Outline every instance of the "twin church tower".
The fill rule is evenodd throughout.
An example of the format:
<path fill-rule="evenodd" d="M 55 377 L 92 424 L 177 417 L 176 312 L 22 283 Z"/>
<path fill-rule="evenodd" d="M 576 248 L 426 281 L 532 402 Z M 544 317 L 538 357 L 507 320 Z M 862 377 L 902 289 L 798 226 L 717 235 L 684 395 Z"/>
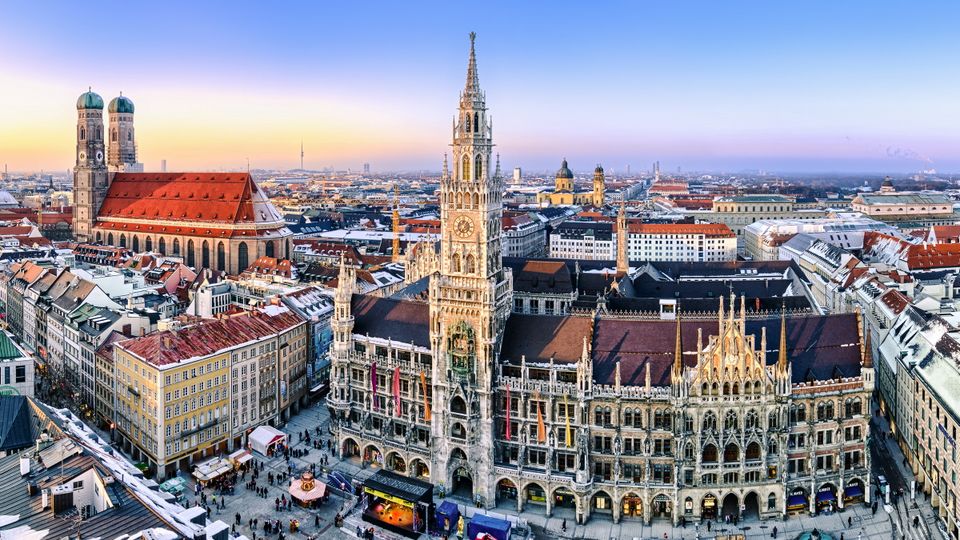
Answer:
<path fill-rule="evenodd" d="M 74 214 L 73 218 L 75 234 L 78 238 L 88 241 L 92 239 L 98 211 L 106 196 L 111 174 L 119 172 L 143 172 L 143 165 L 137 162 L 137 151 L 133 121 L 134 105 L 130 99 L 121 95 L 113 99 L 108 106 L 109 124 L 108 129 L 104 130 L 103 115 L 104 101 L 98 94 L 88 90 L 79 97 L 77 103 L 78 117 L 76 139 L 76 165 L 74 171 Z"/>

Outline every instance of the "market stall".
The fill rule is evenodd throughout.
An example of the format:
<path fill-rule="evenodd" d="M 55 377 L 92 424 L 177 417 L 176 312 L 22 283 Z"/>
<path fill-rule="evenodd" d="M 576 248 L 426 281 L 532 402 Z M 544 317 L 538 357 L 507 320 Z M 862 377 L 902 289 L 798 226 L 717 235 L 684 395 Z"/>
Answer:
<path fill-rule="evenodd" d="M 159 485 L 159 490 L 166 493 L 173 495 L 178 502 L 182 497 L 187 485 L 187 481 L 179 476 L 175 476 L 167 480 Z"/>
<path fill-rule="evenodd" d="M 511 523 L 508 521 L 481 514 L 475 514 L 470 520 L 467 529 L 467 537 L 471 539 L 476 539 L 480 537 L 491 537 L 497 540 L 508 540 L 510 536 Z"/>
<path fill-rule="evenodd" d="M 436 509 L 435 516 L 435 531 L 447 534 L 451 533 L 456 526 L 460 515 L 459 507 L 451 501 L 446 500 Z"/>
<path fill-rule="evenodd" d="M 292 499 L 298 504 L 306 508 L 313 508 L 319 505 L 323 498 L 326 492 L 326 484 L 317 481 L 311 472 L 303 472 L 300 477 L 292 480 L 288 491 Z"/>
<path fill-rule="evenodd" d="M 269 425 L 262 425 L 253 430 L 249 435 L 248 440 L 251 449 L 265 456 L 271 456 L 280 448 L 287 443 L 287 434 Z"/>
<path fill-rule="evenodd" d="M 241 449 L 232 453 L 228 456 L 228 460 L 233 464 L 236 469 L 241 470 L 245 469 L 247 465 L 253 458 L 253 457 L 249 450 Z"/>
<path fill-rule="evenodd" d="M 363 492 L 362 507 L 364 520 L 410 538 L 419 538 L 421 534 L 428 532 L 428 521 L 432 514 L 433 500 L 433 488 L 432 484 L 413 478 L 400 475 L 390 471 L 380 469 L 363 483 Z"/>
<path fill-rule="evenodd" d="M 215 481 L 233 471 L 233 466 L 228 460 L 217 458 L 208 462 L 196 465 L 192 474 L 202 485 L 206 485 L 211 482 Z"/>

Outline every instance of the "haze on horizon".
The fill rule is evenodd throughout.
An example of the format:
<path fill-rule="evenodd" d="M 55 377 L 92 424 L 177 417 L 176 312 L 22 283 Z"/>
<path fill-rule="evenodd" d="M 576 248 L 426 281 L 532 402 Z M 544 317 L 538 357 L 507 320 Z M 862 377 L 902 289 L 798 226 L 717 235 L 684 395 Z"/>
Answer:
<path fill-rule="evenodd" d="M 22 3 L 5 6 L 4 32 L 0 32 L 0 100 L 6 105 L 0 135 L 0 161 L 13 171 L 66 170 L 74 165 L 75 98 L 90 86 L 107 101 L 122 92 L 135 102 L 139 159 L 152 171 L 166 158 L 169 170 L 209 170 L 255 168 L 295 168 L 303 139 L 306 168 L 359 168 L 368 161 L 374 170 L 438 170 L 450 138 L 450 122 L 465 78 L 469 31 L 476 31 L 479 77 L 494 119 L 494 135 L 505 169 L 554 170 L 564 156 L 575 170 L 586 171 L 599 162 L 611 171 L 643 170 L 659 159 L 666 171 L 763 169 L 783 172 L 960 170 L 960 103 L 953 90 L 960 85 L 960 43 L 954 36 L 960 3 L 819 2 L 790 5 L 765 2 L 609 3 L 598 5 L 546 2 L 485 2 L 479 19 L 474 4 L 363 4 L 347 3 L 282 5 L 248 2 L 195 3 L 175 1 L 160 7 L 128 2 L 89 2 L 84 15 L 68 3 Z"/>

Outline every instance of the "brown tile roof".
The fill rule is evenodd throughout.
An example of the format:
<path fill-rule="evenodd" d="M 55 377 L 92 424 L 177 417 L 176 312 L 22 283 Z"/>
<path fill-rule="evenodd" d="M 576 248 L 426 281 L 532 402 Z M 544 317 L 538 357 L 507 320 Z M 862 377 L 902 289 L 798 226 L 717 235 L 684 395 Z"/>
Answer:
<path fill-rule="evenodd" d="M 205 322 L 176 331 L 163 331 L 121 342 L 116 346 L 142 358 L 153 365 L 160 366 L 171 364 L 192 358 L 211 355 L 230 347 L 236 346 L 287 330 L 304 321 L 292 311 L 286 311 L 273 316 L 270 316 L 259 312 Z"/>
<path fill-rule="evenodd" d="M 405 343 L 412 343 L 417 346 L 430 348 L 429 331 L 429 305 L 422 302 L 384 298 L 362 295 L 354 295 L 352 301 L 352 313 L 355 319 L 353 333 Z"/>
<path fill-rule="evenodd" d="M 616 361 L 621 362 L 621 384 L 644 385 L 646 365 L 650 364 L 652 386 L 669 386 L 675 339 L 675 321 L 645 321 L 601 318 L 597 324 L 593 346 L 594 379 L 601 384 L 613 384 Z M 792 317 L 787 319 L 789 354 L 794 382 L 803 382 L 809 379 L 825 380 L 843 376 L 854 376 L 860 373 L 860 349 L 856 316 L 852 314 Z M 701 327 L 705 344 L 710 335 L 717 333 L 717 321 L 686 321 L 682 322 L 682 339 L 685 365 L 693 366 L 696 362 L 697 329 Z M 755 335 L 759 347 L 761 327 L 766 327 L 768 352 L 766 360 L 768 364 L 776 363 L 780 329 L 780 319 L 747 320 L 747 333 Z"/>
<path fill-rule="evenodd" d="M 519 364 L 524 356 L 528 362 L 548 362 L 552 357 L 557 364 L 574 363 L 579 359 L 582 352 L 583 338 L 591 336 L 592 318 L 585 316 L 548 316 L 513 314 L 508 318 L 501 349 L 501 357 L 515 364 Z"/>
<path fill-rule="evenodd" d="M 522 292 L 537 293 L 548 293 L 563 294 L 570 293 L 573 289 L 571 277 L 569 268 L 564 261 L 556 260 L 539 260 L 517 259 L 512 261 L 505 261 L 505 264 L 509 264 L 513 272 L 514 290 Z"/>

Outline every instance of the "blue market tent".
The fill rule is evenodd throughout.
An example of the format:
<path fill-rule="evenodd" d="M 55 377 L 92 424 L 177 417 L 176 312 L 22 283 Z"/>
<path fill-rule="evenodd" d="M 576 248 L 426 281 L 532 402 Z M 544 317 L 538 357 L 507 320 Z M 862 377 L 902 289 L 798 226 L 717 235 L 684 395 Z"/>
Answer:
<path fill-rule="evenodd" d="M 460 515 L 459 509 L 457 505 L 450 501 L 445 501 L 435 510 L 436 529 L 445 533 L 451 532 L 457 525 Z"/>
<path fill-rule="evenodd" d="M 480 514 L 475 514 L 470 520 L 467 529 L 468 539 L 475 539 L 478 534 L 485 533 L 490 535 L 497 540 L 506 540 L 510 537 L 511 523 L 507 521 Z"/>

